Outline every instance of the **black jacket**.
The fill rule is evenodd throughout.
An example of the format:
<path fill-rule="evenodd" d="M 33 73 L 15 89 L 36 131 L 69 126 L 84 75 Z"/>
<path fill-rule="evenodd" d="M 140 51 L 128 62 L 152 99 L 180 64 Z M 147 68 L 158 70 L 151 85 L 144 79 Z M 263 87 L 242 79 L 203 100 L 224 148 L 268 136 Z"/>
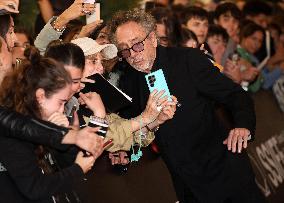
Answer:
<path fill-rule="evenodd" d="M 35 148 L 37 143 L 48 145 L 62 149 L 60 142 L 68 130 L 46 122 L 33 119 L 21 115 L 17 113 L 0 108 L 0 124 L 1 128 L 0 145 L 0 161 L 7 170 L 8 171 L 0 172 L 0 195 L 1 199 L 8 203 L 35 202 L 53 202 L 52 196 L 62 193 L 69 192 L 72 190 L 72 185 L 76 177 L 82 177 L 83 173 L 82 169 L 76 164 L 75 164 L 70 167 L 55 173 L 46 175 L 42 174 L 42 170 L 38 166 L 37 156 L 35 154 Z"/>
<path fill-rule="evenodd" d="M 164 160 L 172 176 L 175 188 L 180 201 L 182 201 L 181 195 L 183 188 L 178 187 L 181 185 L 187 187 L 198 202 L 221 202 L 238 187 L 238 189 L 243 186 L 251 185 L 255 186 L 253 173 L 250 167 L 246 153 L 238 154 L 233 154 L 227 150 L 226 146 L 222 142 L 229 134 L 216 117 L 214 111 L 214 106 L 215 102 L 223 104 L 231 111 L 234 123 L 234 127 L 241 128 L 247 128 L 254 136 L 255 126 L 255 118 L 254 105 L 252 100 L 247 93 L 238 84 L 234 83 L 218 71 L 204 55 L 198 49 L 180 48 L 168 48 L 158 47 L 156 60 L 155 60 L 152 71 L 159 69 L 163 69 L 169 88 L 171 94 L 176 96 L 181 105 L 177 110 L 173 119 L 168 121 L 160 127 L 156 135 L 156 140 Z M 121 79 L 120 84 L 122 89 L 133 98 L 133 105 L 119 114 L 125 117 L 132 117 L 137 115 L 142 112 L 146 105 L 149 93 L 144 74 L 130 68 L 125 70 L 125 74 Z M 177 183 L 181 180 L 182 183 Z"/>
<path fill-rule="evenodd" d="M 2 107 L 0 107 L 0 122 L 1 136 L 7 136 L 12 138 L 16 138 L 28 141 L 36 144 L 40 144 L 48 146 L 59 149 L 65 149 L 66 145 L 61 144 L 63 137 L 68 133 L 69 129 L 64 127 L 58 126 L 52 123 L 41 120 L 35 119 L 28 116 L 25 116 L 14 111 L 12 111 Z"/>

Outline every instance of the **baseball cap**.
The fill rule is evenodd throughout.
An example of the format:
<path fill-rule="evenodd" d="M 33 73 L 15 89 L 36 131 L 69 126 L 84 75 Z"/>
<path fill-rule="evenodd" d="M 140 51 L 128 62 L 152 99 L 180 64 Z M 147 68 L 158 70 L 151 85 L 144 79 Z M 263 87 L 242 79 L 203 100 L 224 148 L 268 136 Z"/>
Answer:
<path fill-rule="evenodd" d="M 117 51 L 118 53 L 117 47 L 113 44 L 106 44 L 102 45 L 98 44 L 95 40 L 92 39 L 87 37 L 82 37 L 84 38 L 78 38 L 74 40 L 71 41 L 71 43 L 78 45 L 83 51 L 85 56 L 87 56 L 95 54 L 101 52 L 104 58 L 108 60 L 108 59 L 112 59 L 117 56 Z"/>

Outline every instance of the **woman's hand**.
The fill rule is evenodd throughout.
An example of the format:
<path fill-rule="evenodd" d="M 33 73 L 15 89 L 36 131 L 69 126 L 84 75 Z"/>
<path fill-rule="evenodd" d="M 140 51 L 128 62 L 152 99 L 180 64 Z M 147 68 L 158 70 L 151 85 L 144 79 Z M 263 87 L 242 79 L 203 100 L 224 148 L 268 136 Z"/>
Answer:
<path fill-rule="evenodd" d="M 99 20 L 95 21 L 89 24 L 87 24 L 84 26 L 82 28 L 80 32 L 77 36 L 76 38 L 89 37 L 92 32 L 99 26 L 103 23 L 103 20 Z"/>
<path fill-rule="evenodd" d="M 259 71 L 256 67 L 250 66 L 246 68 L 247 69 L 242 72 L 241 73 L 242 80 L 250 82 L 254 81 L 255 79 L 258 75 L 260 71 Z"/>
<path fill-rule="evenodd" d="M 171 96 L 172 100 L 173 101 L 167 101 L 167 102 L 164 108 L 162 108 L 162 110 L 160 114 L 158 115 L 157 120 L 158 124 L 160 125 L 164 123 L 166 121 L 172 119 L 176 111 L 176 106 L 178 102 L 176 97 L 175 96 Z"/>
<path fill-rule="evenodd" d="M 48 121 L 57 125 L 60 126 L 68 127 L 69 126 L 69 122 L 67 118 L 64 114 L 59 112 L 56 112 L 52 114 L 48 119 Z"/>
<path fill-rule="evenodd" d="M 90 13 L 94 11 L 95 7 L 95 5 L 93 4 L 86 4 L 85 5 L 84 0 L 75 0 L 73 4 L 62 13 L 59 17 L 57 21 L 57 26 L 61 28 L 67 25 L 69 21 L 73 20 L 77 18 L 85 15 Z"/>
<path fill-rule="evenodd" d="M 154 90 L 149 96 L 145 110 L 144 110 L 142 115 L 143 117 L 143 122 L 146 124 L 148 124 L 154 121 L 158 116 L 167 103 L 167 101 L 168 97 L 162 95 L 166 92 L 165 91 L 161 91 L 159 92 L 156 90 Z"/>
<path fill-rule="evenodd" d="M 106 114 L 106 111 L 104 105 L 100 96 L 100 95 L 94 92 L 90 92 L 88 93 L 84 93 L 86 94 L 80 93 L 79 96 L 80 94 L 80 98 L 78 99 L 81 105 L 84 104 L 86 104 L 89 109 L 93 111 L 94 115 L 101 118 L 105 118 Z"/>
<path fill-rule="evenodd" d="M 4 9 L 5 10 L 9 12 L 10 13 L 19 13 L 18 9 L 19 1 L 20 0 L 1 0 L 0 3 L 0 10 Z M 15 8 L 12 8 L 13 7 Z"/>
<path fill-rule="evenodd" d="M 84 150 L 88 151 L 90 153 L 94 156 L 100 155 L 101 151 L 101 145 L 102 147 L 104 143 L 104 139 L 100 136 L 99 136 L 95 133 L 101 128 L 99 127 L 93 128 L 88 126 L 84 128 L 79 130 L 75 130 L 71 129 L 64 137 L 62 141 L 63 144 L 73 144 Z"/>
<path fill-rule="evenodd" d="M 118 152 L 109 153 L 109 158 L 111 161 L 111 163 L 112 165 L 119 164 L 125 165 L 129 163 L 129 158 L 126 152 L 127 151 L 116 151 Z"/>
<path fill-rule="evenodd" d="M 75 162 L 77 164 L 80 166 L 84 173 L 86 173 L 90 170 L 91 170 L 96 159 L 94 156 L 84 156 L 83 152 L 80 151 L 77 155 Z"/>
<path fill-rule="evenodd" d="M 231 60 L 228 59 L 226 62 L 226 63 L 224 67 L 223 73 L 232 80 L 236 83 L 239 84 L 241 83 L 241 78 L 242 80 L 241 75 L 240 69 L 238 65 L 239 64 L 236 64 Z"/>

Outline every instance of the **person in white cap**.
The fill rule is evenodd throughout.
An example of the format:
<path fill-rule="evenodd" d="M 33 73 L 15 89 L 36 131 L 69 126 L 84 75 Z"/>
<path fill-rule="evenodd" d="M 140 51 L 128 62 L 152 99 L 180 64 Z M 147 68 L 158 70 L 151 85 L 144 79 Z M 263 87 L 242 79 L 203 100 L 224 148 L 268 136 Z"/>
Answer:
<path fill-rule="evenodd" d="M 85 66 L 83 74 L 84 79 L 85 78 L 96 73 L 103 74 L 104 74 L 105 70 L 103 66 L 103 62 L 114 58 L 117 56 L 117 49 L 115 45 L 113 44 L 106 44 L 102 45 L 98 44 L 95 40 L 92 39 L 87 37 L 82 37 L 84 38 L 79 38 L 71 41 L 71 43 L 73 43 L 77 45 L 83 50 L 85 57 Z"/>

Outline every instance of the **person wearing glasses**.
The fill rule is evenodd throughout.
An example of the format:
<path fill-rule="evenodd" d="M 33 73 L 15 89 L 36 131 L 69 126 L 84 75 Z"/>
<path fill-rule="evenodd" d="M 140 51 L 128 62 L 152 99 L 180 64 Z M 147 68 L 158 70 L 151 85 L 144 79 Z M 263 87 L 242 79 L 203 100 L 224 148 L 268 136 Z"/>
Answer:
<path fill-rule="evenodd" d="M 115 14 L 109 23 L 110 39 L 118 48 L 118 56 L 125 59 L 131 68 L 125 72 L 125 77 L 120 79 L 121 89 L 133 98 L 132 106 L 126 110 L 119 112 L 121 116 L 132 117 L 138 114 L 145 106 L 149 92 L 144 75 L 162 68 L 171 94 L 175 95 L 181 105 L 177 110 L 175 115 L 171 121 L 163 124 L 155 134 L 161 155 L 167 166 L 171 175 L 178 199 L 181 203 L 208 202 L 213 203 L 230 202 L 259 203 L 264 201 L 263 197 L 255 182 L 253 172 L 250 165 L 246 150 L 250 137 L 254 137 L 255 127 L 255 115 L 253 101 L 241 87 L 220 73 L 200 50 L 188 48 L 173 48 L 158 46 L 155 31 L 155 22 L 152 16 L 139 9 L 127 11 L 121 11 Z M 226 130 L 219 121 L 214 113 L 214 102 L 222 103 L 231 111 L 234 123 L 232 129 Z"/>

